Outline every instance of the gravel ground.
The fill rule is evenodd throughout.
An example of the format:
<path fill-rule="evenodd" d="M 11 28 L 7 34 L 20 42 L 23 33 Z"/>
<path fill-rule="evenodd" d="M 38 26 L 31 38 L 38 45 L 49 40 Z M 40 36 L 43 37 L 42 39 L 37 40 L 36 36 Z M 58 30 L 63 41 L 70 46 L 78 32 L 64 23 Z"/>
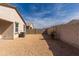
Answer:
<path fill-rule="evenodd" d="M 16 56 L 49 56 L 53 55 L 52 51 L 48 49 L 50 48 L 49 47 L 47 43 L 46 44 L 46 40 L 42 40 L 44 39 L 42 35 L 40 34 L 27 34 L 25 38 L 21 38 L 13 40 L 0 40 L 0 55 L 4 55 L 8 56 L 6 55 L 11 56 L 9 55 Z"/>

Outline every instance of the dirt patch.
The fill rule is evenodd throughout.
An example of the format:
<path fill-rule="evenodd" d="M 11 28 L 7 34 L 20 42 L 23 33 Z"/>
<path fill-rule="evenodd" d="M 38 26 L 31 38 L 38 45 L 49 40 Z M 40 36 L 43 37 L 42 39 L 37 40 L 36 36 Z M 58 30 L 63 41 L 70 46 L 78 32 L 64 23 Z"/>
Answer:
<path fill-rule="evenodd" d="M 40 40 L 44 38 L 43 37 L 41 34 L 29 34 L 27 35 L 25 36 L 27 37 L 13 40 L 0 40 L 0 55 L 16 55 L 14 56 L 19 55 L 19 56 L 22 55 L 27 55 L 38 56 L 42 55 L 41 56 L 45 55 L 44 56 L 48 55 L 46 56 L 50 55 L 54 55 L 53 54 L 51 50 L 49 50 L 49 47 L 47 43 L 46 44 L 46 40 Z"/>

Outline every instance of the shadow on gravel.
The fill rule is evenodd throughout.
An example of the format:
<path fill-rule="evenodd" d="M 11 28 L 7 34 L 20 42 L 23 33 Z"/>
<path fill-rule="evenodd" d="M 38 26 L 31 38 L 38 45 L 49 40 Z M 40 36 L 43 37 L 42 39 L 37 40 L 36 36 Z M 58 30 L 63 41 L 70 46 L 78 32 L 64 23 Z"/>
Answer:
<path fill-rule="evenodd" d="M 55 40 L 50 37 L 46 32 L 47 31 L 43 32 L 42 34 L 48 45 L 50 50 L 51 50 L 54 56 L 79 56 L 79 49 L 76 48 L 60 40 Z"/>

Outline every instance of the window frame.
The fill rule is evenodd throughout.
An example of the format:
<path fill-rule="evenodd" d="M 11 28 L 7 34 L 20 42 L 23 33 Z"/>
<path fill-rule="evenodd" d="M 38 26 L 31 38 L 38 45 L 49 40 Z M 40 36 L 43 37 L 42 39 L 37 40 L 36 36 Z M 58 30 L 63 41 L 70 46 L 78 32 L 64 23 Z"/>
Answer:
<path fill-rule="evenodd" d="M 15 33 L 18 33 L 19 31 L 19 23 L 17 22 L 15 22 Z"/>

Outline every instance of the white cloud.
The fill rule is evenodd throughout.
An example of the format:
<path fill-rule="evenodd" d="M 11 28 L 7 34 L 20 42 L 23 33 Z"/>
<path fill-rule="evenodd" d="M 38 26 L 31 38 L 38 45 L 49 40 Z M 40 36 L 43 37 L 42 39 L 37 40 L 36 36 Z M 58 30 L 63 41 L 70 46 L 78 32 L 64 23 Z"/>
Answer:
<path fill-rule="evenodd" d="M 44 10 L 42 12 L 35 13 L 33 14 L 34 16 L 38 16 L 38 17 L 35 17 L 33 18 L 33 17 L 30 17 L 30 16 L 26 17 L 26 19 L 30 19 L 26 21 L 33 23 L 33 24 L 35 28 L 47 28 L 47 27 L 50 27 L 58 24 L 61 24 L 65 22 L 64 20 L 60 20 L 56 18 L 53 18 L 53 16 L 50 17 L 41 18 L 40 16 L 43 16 L 43 15 L 50 13 L 53 14 L 54 10 L 55 10 L 56 13 L 56 15 L 63 17 L 63 16 L 65 16 L 66 12 L 65 10 L 62 10 L 62 7 L 65 7 L 62 4 L 59 5 L 58 3 L 58 6 L 56 6 L 55 8 L 52 8 L 51 10 Z M 39 18 L 38 18 L 39 17 Z"/>
<path fill-rule="evenodd" d="M 71 19 L 79 19 L 79 12 L 75 12 L 71 17 Z"/>
<path fill-rule="evenodd" d="M 65 6 L 62 4 L 57 4 L 56 7 L 53 7 L 49 10 L 45 10 L 45 9 L 39 12 L 34 12 L 32 16 L 36 16 L 34 17 L 38 18 L 42 17 L 47 14 L 51 14 L 52 19 L 54 16 L 53 17 L 54 11 L 56 16 L 60 16 L 61 17 L 66 16 L 66 10 L 62 10 L 62 6 L 63 7 Z M 47 18 L 46 16 L 45 18 Z"/>
<path fill-rule="evenodd" d="M 72 20 L 77 20 L 75 19 L 79 20 L 79 12 L 77 11 L 71 14 L 71 15 L 64 19 L 64 23 L 65 21 L 66 23 L 71 21 Z"/>
<path fill-rule="evenodd" d="M 64 23 L 64 21 L 62 21 L 60 22 L 59 20 L 50 18 L 43 18 L 45 19 L 40 18 L 36 18 L 27 17 L 25 18 L 30 19 L 25 22 L 31 22 L 33 24 L 34 28 L 45 28 L 50 27 L 55 25 Z"/>
<path fill-rule="evenodd" d="M 78 11 L 71 13 L 68 17 L 68 13 L 66 13 L 67 11 L 62 9 L 65 5 L 62 5 L 62 4 L 59 5 L 58 3 L 58 6 L 56 5 L 56 7 L 50 10 L 45 10 L 43 12 L 34 13 L 34 15 L 38 16 L 38 17 L 35 17 L 33 18 L 33 17 L 26 17 L 26 19 L 30 19 L 26 21 L 33 23 L 34 26 L 35 28 L 47 28 L 47 27 L 50 27 L 58 24 L 66 23 L 72 20 L 72 19 L 79 19 L 79 12 Z M 49 13 L 53 14 L 54 10 L 55 10 L 57 16 L 60 16 L 62 18 L 63 16 L 67 16 L 67 17 L 64 18 L 63 19 L 53 18 L 53 16 L 49 17 L 42 18 L 40 16 L 46 15 L 44 15 Z M 39 17 L 39 18 L 38 18 Z"/>

